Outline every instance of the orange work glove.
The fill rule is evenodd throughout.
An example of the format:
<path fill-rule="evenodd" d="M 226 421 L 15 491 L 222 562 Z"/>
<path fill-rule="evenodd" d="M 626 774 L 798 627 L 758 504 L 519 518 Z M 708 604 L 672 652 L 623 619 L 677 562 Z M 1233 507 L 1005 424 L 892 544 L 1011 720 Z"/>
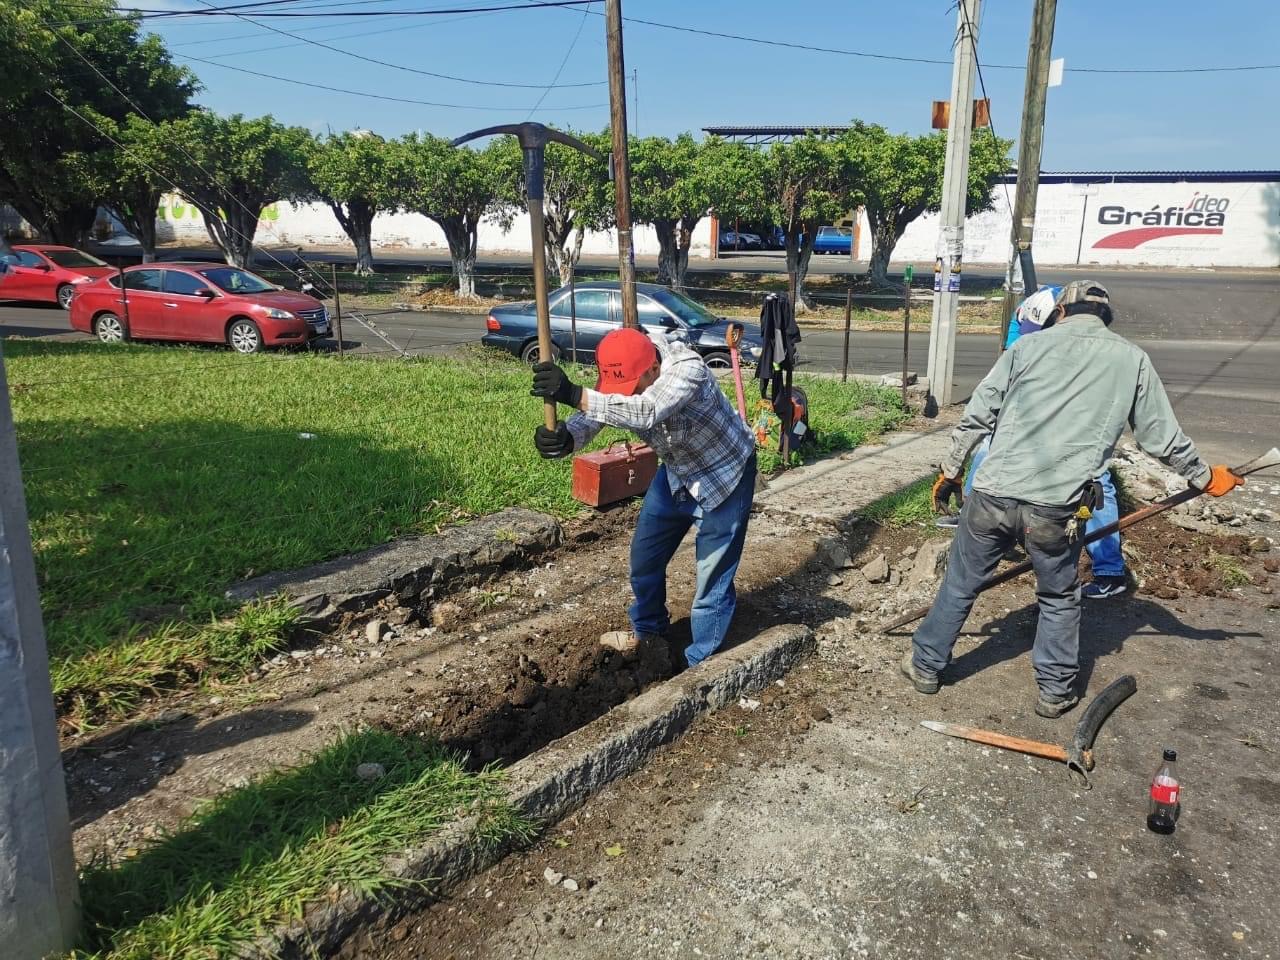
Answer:
<path fill-rule="evenodd" d="M 1221 497 L 1238 487 L 1244 485 L 1245 480 L 1232 472 L 1230 468 L 1224 465 L 1213 465 L 1211 469 L 1211 477 L 1209 483 L 1204 487 L 1204 492 L 1214 497 Z"/>
<path fill-rule="evenodd" d="M 950 513 L 949 504 L 953 497 L 958 508 L 964 505 L 963 486 L 959 479 L 948 478 L 944 473 L 940 473 L 932 488 L 932 502 L 935 513 Z"/>

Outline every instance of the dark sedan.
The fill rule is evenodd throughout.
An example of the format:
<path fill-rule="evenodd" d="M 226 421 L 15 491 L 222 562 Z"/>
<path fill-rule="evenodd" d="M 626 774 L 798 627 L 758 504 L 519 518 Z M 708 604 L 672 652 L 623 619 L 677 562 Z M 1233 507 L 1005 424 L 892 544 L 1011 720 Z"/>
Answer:
<path fill-rule="evenodd" d="M 731 362 L 725 337 L 730 323 L 688 297 L 657 284 L 637 283 L 637 308 L 640 325 L 650 333 L 658 333 L 684 341 L 702 356 L 711 368 L 728 368 Z M 593 362 L 596 344 L 610 331 L 621 326 L 622 318 L 619 285 L 615 280 L 578 284 L 574 293 L 576 319 L 578 360 L 585 363 Z M 487 332 L 481 341 L 487 346 L 507 351 L 531 363 L 536 361 L 538 352 L 535 306 L 531 302 L 494 307 L 486 319 Z M 569 358 L 571 351 L 571 319 L 569 287 L 562 287 L 549 295 L 552 337 L 557 358 Z M 742 362 L 753 365 L 761 355 L 762 344 L 757 323 L 742 323 L 746 329 L 740 347 Z"/>

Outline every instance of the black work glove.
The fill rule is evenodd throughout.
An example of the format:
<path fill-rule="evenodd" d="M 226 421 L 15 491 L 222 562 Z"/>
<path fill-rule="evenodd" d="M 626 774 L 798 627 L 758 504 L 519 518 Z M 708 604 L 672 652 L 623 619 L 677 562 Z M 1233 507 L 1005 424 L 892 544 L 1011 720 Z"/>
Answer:
<path fill-rule="evenodd" d="M 550 431 L 543 425 L 538 426 L 535 432 L 535 445 L 541 456 L 545 459 L 556 459 L 565 457 L 573 453 L 574 447 L 574 438 L 563 421 L 557 421 L 555 429 Z"/>
<path fill-rule="evenodd" d="M 948 478 L 945 474 L 940 473 L 932 488 L 932 501 L 935 513 L 951 514 L 950 503 L 954 498 L 957 508 L 964 506 L 963 485 L 959 478 Z"/>
<path fill-rule="evenodd" d="M 581 399 L 582 388 L 572 382 L 557 364 L 549 362 L 540 362 L 533 366 L 533 387 L 531 391 L 532 396 L 554 401 L 576 409 Z"/>

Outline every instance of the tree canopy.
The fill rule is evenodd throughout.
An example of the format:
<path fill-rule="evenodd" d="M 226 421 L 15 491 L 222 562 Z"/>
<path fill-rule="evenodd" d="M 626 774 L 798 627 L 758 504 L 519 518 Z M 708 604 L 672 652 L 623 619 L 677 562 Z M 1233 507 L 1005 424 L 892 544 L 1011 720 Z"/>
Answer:
<path fill-rule="evenodd" d="M 365 130 L 334 135 L 313 144 L 305 155 L 310 192 L 329 206 L 356 249 L 356 274 L 373 273 L 372 224 L 376 215 L 396 210 L 401 199 L 396 178 L 395 144 Z"/>

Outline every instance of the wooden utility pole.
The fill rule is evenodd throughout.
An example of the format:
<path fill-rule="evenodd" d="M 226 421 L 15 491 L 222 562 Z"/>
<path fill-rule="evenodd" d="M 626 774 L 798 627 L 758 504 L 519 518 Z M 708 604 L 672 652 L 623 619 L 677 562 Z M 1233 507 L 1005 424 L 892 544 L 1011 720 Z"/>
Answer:
<path fill-rule="evenodd" d="M 638 328 L 630 191 L 625 69 L 623 49 L 621 0 L 605 0 L 605 15 L 612 143 L 611 169 L 615 190 L 615 208 L 618 240 L 619 280 L 624 326 Z"/>
<path fill-rule="evenodd" d="M 69 950 L 75 943 L 78 921 L 76 869 L 44 633 L 13 420 L 3 359 L 0 355 L 0 778 L 6 798 L 0 805 L 0 955 L 9 960 L 32 960 Z"/>
<path fill-rule="evenodd" d="M 926 408 L 948 406 L 952 399 L 955 344 L 963 251 L 963 242 L 973 110 L 972 105 L 976 63 L 977 26 L 981 0 L 960 0 L 958 5 L 954 60 L 937 255 L 940 268 L 935 273 L 935 290 L 928 359 L 929 388 L 932 402 Z"/>
<path fill-rule="evenodd" d="M 847 290 L 844 319 L 843 356 L 842 369 L 842 382 L 847 382 L 848 374 L 852 303 L 852 287 L 850 286 Z"/>
<path fill-rule="evenodd" d="M 1006 280 L 1006 289 L 1001 320 L 1000 350 L 1004 346 L 1012 313 L 1024 292 L 1033 292 L 1038 289 L 1032 253 L 1033 233 L 1042 154 L 1043 134 L 1057 0 L 1036 0 L 1029 45 L 1017 166 L 1017 187 L 1012 212 L 1011 253 Z"/>

